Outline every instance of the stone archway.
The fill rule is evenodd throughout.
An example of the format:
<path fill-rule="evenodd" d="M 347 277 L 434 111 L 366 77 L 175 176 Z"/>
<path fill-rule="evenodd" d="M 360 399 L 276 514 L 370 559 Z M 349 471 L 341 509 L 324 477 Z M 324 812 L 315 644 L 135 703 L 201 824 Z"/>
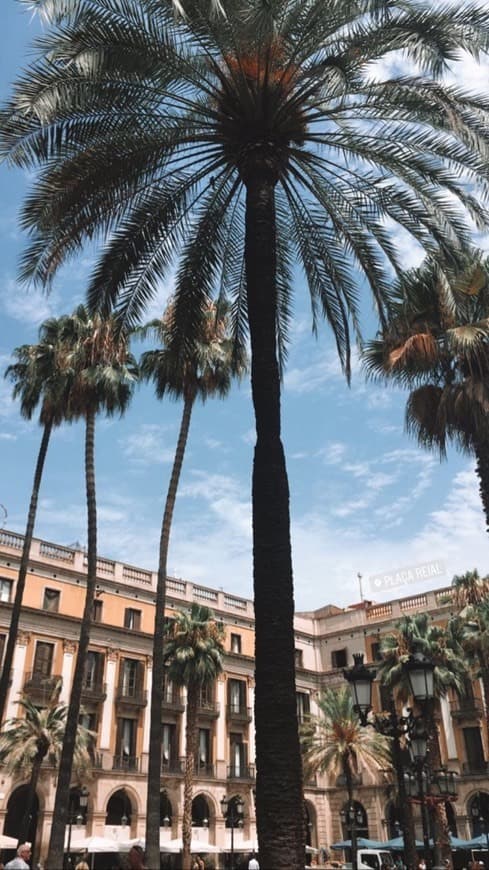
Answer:
<path fill-rule="evenodd" d="M 19 838 L 21 832 L 21 828 L 24 816 L 27 796 L 29 786 L 25 784 L 16 788 L 11 794 L 8 801 L 3 833 L 8 836 Z M 27 840 L 34 844 L 36 841 L 36 834 L 38 822 L 39 810 L 39 800 L 36 793 L 33 800 Z"/>

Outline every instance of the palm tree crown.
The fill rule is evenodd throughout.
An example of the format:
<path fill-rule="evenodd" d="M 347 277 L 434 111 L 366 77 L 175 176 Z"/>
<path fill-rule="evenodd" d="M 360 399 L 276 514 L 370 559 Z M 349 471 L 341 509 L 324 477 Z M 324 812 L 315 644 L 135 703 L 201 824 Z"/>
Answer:
<path fill-rule="evenodd" d="M 175 298 L 176 328 L 195 326 L 206 300 L 219 285 L 234 298 L 236 331 L 245 328 L 242 270 L 245 189 L 258 171 L 270 172 L 277 187 L 276 214 L 277 299 L 281 334 L 286 337 L 293 256 L 302 263 L 310 288 L 314 319 L 322 313 L 333 327 L 341 356 L 348 365 L 349 341 L 348 319 L 357 313 L 357 266 L 363 272 L 381 308 L 386 286 L 381 259 L 398 262 L 384 225 L 386 218 L 404 226 L 430 250 L 453 250 L 464 237 L 463 220 L 442 192 L 448 190 L 462 201 L 477 221 L 486 221 L 484 210 L 459 179 L 460 168 L 487 192 L 488 167 L 479 154 L 485 143 L 488 102 L 442 84 L 438 77 L 461 48 L 474 54 L 488 45 L 489 15 L 469 5 L 461 12 L 434 9 L 428 4 L 366 0 L 326 4 L 322 0 L 259 2 L 233 0 L 225 5 L 225 15 L 211 16 L 207 1 L 187 0 L 184 16 L 175 18 L 172 2 L 129 0 L 123 5 L 99 0 L 37 0 L 35 4 L 54 25 L 38 43 L 40 58 L 18 83 L 3 118 L 3 151 L 17 165 L 47 164 L 24 208 L 23 223 L 33 236 L 24 258 L 23 276 L 49 281 L 63 259 L 96 233 L 114 231 L 93 278 L 89 297 L 96 306 L 120 297 L 126 318 L 134 324 L 179 251 Z M 397 49 L 422 67 L 423 75 L 380 81 L 372 77 L 371 62 Z"/>
<path fill-rule="evenodd" d="M 165 646 L 165 658 L 168 668 L 168 677 L 175 685 L 184 686 L 191 690 L 203 688 L 206 684 L 213 683 L 222 670 L 222 656 L 224 652 L 223 642 L 224 636 L 222 625 L 216 621 L 210 608 L 193 603 L 189 612 L 178 612 L 169 627 L 167 642 Z"/>
<path fill-rule="evenodd" d="M 390 764 L 390 740 L 373 730 L 362 727 L 358 717 L 354 711 L 353 701 L 350 689 L 344 687 L 340 689 L 327 689 L 318 697 L 318 703 L 321 713 L 318 717 L 311 716 L 301 729 L 301 740 L 305 769 L 310 773 L 325 773 L 334 778 L 343 773 L 350 781 L 364 767 L 373 777 L 380 768 Z"/>

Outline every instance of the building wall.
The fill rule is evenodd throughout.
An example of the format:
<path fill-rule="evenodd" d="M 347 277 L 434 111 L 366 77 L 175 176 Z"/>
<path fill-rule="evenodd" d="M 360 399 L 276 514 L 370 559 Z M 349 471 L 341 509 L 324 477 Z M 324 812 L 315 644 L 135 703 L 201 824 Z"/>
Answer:
<path fill-rule="evenodd" d="M 152 668 L 151 652 L 156 573 L 102 558 L 98 559 L 98 621 L 93 624 L 90 649 L 102 656 L 103 668 L 83 695 L 84 710 L 93 715 L 97 737 L 97 763 L 91 780 L 87 824 L 82 833 L 121 838 L 144 835 L 149 708 Z M 209 605 L 225 626 L 225 668 L 215 687 L 215 698 L 207 699 L 201 711 L 200 727 L 209 731 L 210 756 L 196 773 L 194 794 L 206 797 L 209 827 L 196 829 L 194 838 L 229 847 L 229 831 L 225 830 L 219 803 L 222 796 L 240 794 L 245 802 L 244 831 L 235 831 L 235 842 L 256 840 L 254 801 L 254 644 L 252 603 L 243 598 L 176 578 L 169 578 L 167 586 L 167 616 L 195 601 Z M 38 643 L 54 645 L 50 674 L 63 679 L 62 699 L 68 700 L 84 601 L 85 553 L 35 539 L 33 543 L 8 703 L 8 717 L 19 715 L 18 694 L 28 686 L 42 704 L 45 685 L 34 675 Z M 310 711 L 317 714 L 317 695 L 324 687 L 344 685 L 343 666 L 351 664 L 353 653 L 364 652 L 366 662 L 373 662 L 381 639 L 402 615 L 428 611 L 434 620 L 443 622 L 450 614 L 449 590 L 440 590 L 380 604 L 341 609 L 332 605 L 296 616 L 296 657 L 297 691 L 307 698 Z M 476 685 L 474 707 L 460 710 L 455 699 L 443 701 L 440 724 L 440 742 L 443 760 L 461 774 L 456 809 L 459 836 L 468 835 L 468 803 L 478 791 L 487 791 L 487 762 L 477 771 L 469 770 L 463 728 L 479 728 L 486 761 L 489 752 L 480 687 Z M 304 785 L 313 845 L 329 845 L 343 836 L 339 815 L 345 800 L 344 787 L 322 775 Z M 184 754 L 185 697 L 171 696 L 163 708 L 162 721 L 175 729 L 174 754 L 162 772 L 162 783 L 172 806 L 171 826 L 162 836 L 180 837 L 183 778 L 180 762 Z M 380 839 L 387 837 L 386 818 L 393 792 L 390 774 L 380 773 L 375 782 L 363 771 L 355 796 L 368 813 L 369 836 Z M 55 791 L 55 772 L 46 767 L 39 788 L 40 814 L 38 827 L 39 855 L 47 851 Z M 21 553 L 22 536 L 0 530 L 0 579 L 12 581 L 11 602 Z M 130 800 L 130 825 L 106 824 L 107 806 L 112 794 L 123 788 Z M 0 794 L 0 828 L 2 832 L 9 799 L 19 784 L 2 775 Z M 230 680 L 244 682 L 243 711 L 230 705 Z M 231 747 L 231 735 L 238 735 L 246 748 L 246 763 L 238 766 Z M 120 720 L 134 722 L 134 742 L 127 755 Z M 124 660 L 138 661 L 136 685 L 124 683 Z M 8 631 L 11 606 L 5 599 L 0 605 L 0 636 Z M 53 593 L 44 594 L 46 589 L 60 592 L 57 612 L 46 608 L 53 605 Z M 141 616 L 128 618 L 127 610 L 139 611 Z M 4 583 L 1 598 L 7 597 Z"/>

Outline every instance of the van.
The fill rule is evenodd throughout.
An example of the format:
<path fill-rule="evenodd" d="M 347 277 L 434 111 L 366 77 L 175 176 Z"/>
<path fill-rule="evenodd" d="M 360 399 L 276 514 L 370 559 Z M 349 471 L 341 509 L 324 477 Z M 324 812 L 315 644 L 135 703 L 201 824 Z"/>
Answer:
<path fill-rule="evenodd" d="M 394 868 L 394 860 L 391 852 L 384 850 L 361 848 L 357 850 L 357 864 L 358 870 L 382 870 L 382 867 Z M 342 864 L 343 870 L 351 870 L 352 864 Z"/>

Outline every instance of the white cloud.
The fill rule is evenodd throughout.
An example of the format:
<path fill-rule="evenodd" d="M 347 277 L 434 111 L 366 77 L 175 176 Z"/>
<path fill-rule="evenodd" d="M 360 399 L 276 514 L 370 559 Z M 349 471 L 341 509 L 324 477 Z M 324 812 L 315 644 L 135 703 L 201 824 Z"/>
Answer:
<path fill-rule="evenodd" d="M 141 424 L 137 430 L 118 440 L 120 446 L 124 455 L 137 465 L 144 465 L 156 463 L 171 463 L 174 458 L 176 445 L 168 437 L 168 427 L 157 424 Z"/>
<path fill-rule="evenodd" d="M 6 315 L 28 326 L 37 326 L 49 317 L 54 316 L 59 307 L 59 296 L 54 292 L 49 295 L 38 290 L 32 289 L 27 290 L 21 287 L 12 279 L 4 278 L 0 286 L 0 305 Z"/>

